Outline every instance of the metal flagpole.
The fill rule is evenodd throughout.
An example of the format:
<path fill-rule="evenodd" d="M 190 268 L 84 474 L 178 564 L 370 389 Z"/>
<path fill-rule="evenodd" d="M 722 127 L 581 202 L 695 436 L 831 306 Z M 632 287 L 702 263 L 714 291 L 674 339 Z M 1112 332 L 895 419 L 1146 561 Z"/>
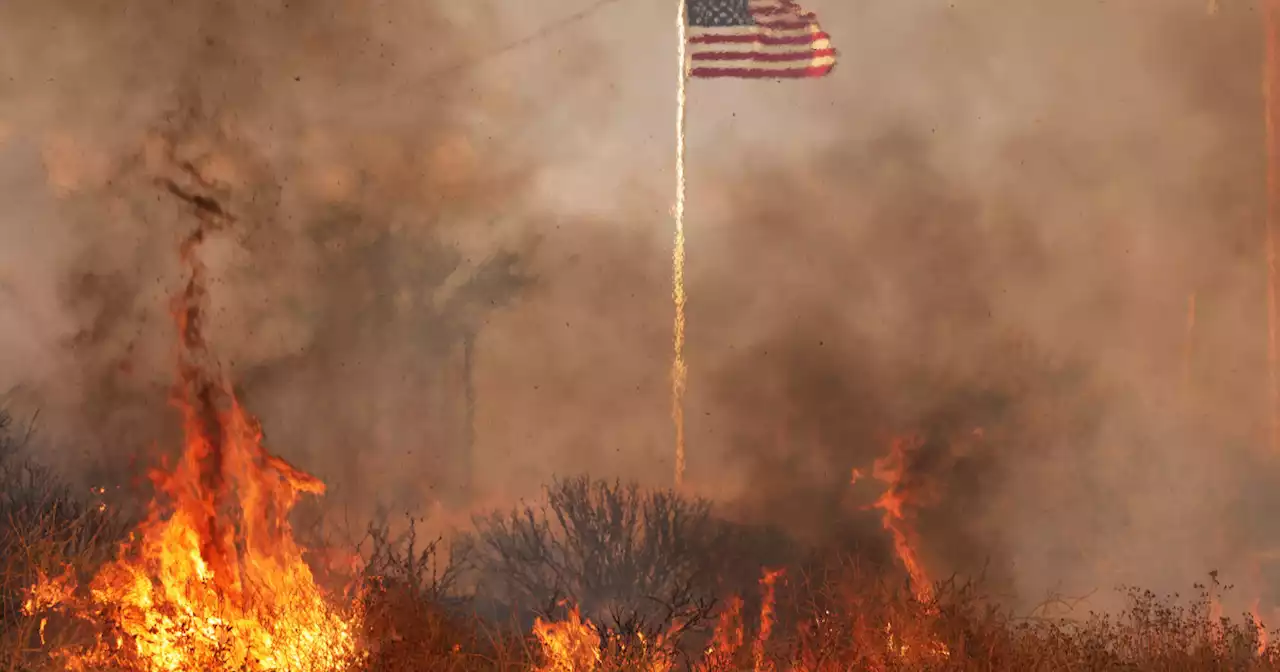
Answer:
<path fill-rule="evenodd" d="M 673 343 L 672 388 L 672 417 L 675 427 L 676 452 L 675 459 L 675 483 L 677 487 L 683 486 L 685 466 L 684 396 L 686 388 L 687 368 L 684 358 L 686 296 L 684 286 L 685 243 L 684 218 L 686 189 L 685 172 L 685 143 L 686 87 L 688 79 L 687 48 L 687 0 L 676 0 L 677 9 L 678 57 L 679 61 L 676 124 L 676 196 L 673 213 L 675 222 L 675 233 L 673 253 L 673 298 L 675 310 Z"/>

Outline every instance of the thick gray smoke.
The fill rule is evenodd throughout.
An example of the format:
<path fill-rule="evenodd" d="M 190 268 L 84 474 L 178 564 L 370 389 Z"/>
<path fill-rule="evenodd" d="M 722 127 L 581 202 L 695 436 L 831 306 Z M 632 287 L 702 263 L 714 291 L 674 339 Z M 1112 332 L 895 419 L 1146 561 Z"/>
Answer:
<path fill-rule="evenodd" d="M 1260 248 L 1263 174 L 1257 14 L 1249 3 L 1227 3 L 1212 17 L 1199 2 L 811 1 L 843 53 L 835 75 L 812 83 L 692 82 L 689 98 L 690 479 L 736 516 L 782 524 L 815 541 L 880 535 L 875 480 L 849 483 L 903 433 L 926 439 L 909 460 L 910 491 L 927 494 L 918 514 L 923 553 L 933 572 L 971 571 L 986 562 L 1024 600 L 1129 581 L 1180 589 L 1217 567 L 1244 584 L 1269 529 L 1254 522 L 1265 499 L 1265 269 Z M 15 406 L 40 407 L 52 455 L 92 454 L 117 464 L 167 436 L 164 395 L 172 374 L 172 330 L 166 310 L 187 206 L 163 187 L 165 178 L 206 191 L 244 225 L 209 248 L 217 306 L 211 339 L 277 449 L 335 484 L 337 498 L 353 507 L 502 502 L 534 493 L 551 475 L 587 471 L 665 484 L 671 475 L 669 218 L 675 66 L 674 5 L 620 1 L 508 52 L 487 55 L 580 8 L 575 2 L 214 2 L 197 9 L 141 0 L 119 3 L 20 0 L 0 6 L 0 379 Z M 474 437 L 466 429 L 468 396 L 474 397 Z"/>
<path fill-rule="evenodd" d="M 1262 253 L 1262 160 L 1259 27 L 1249 7 L 1235 6 L 1210 19 L 1199 6 L 1150 2 L 1123 7 L 1044 2 L 1009 5 L 979 2 L 947 7 L 916 3 L 827 13 L 829 28 L 845 30 L 844 85 L 815 96 L 803 110 L 737 111 L 741 137 L 770 140 L 764 148 L 741 142 L 730 162 L 750 165 L 694 180 L 703 227 L 693 233 L 692 354 L 699 434 L 717 448 L 693 449 L 701 474 L 741 465 L 743 506 L 832 534 L 848 526 L 850 505 L 874 500 L 878 487 L 848 485 L 850 468 L 868 469 L 896 434 L 919 433 L 928 441 L 909 461 L 909 491 L 918 493 L 923 550 L 936 572 L 977 571 L 985 562 L 1020 595 L 1035 602 L 1049 587 L 1077 593 L 1126 582 L 1182 590 L 1216 567 L 1254 591 L 1263 589 L 1255 553 L 1268 543 L 1251 520 L 1271 472 L 1256 465 L 1265 448 L 1265 263 Z M 1195 328 L 1187 328 L 1190 296 L 1196 304 Z"/>
<path fill-rule="evenodd" d="M 398 2 L 372 8 L 336 2 L 216 3 L 197 9 L 147 2 L 87 6 L 82 3 L 9 3 L 3 10 L 7 95 L 0 115 L 12 129 L 5 152 L 3 369 L 16 404 L 41 408 L 52 454 L 116 465 L 155 442 L 172 441 L 164 395 L 172 382 L 174 334 L 167 301 L 180 279 L 176 243 L 191 229 L 191 195 L 210 200 L 237 220 L 237 227 L 203 247 L 215 283 L 210 339 L 248 404 L 262 415 L 272 443 L 348 492 L 348 505 L 384 496 L 394 506 L 411 508 L 466 492 L 458 447 L 465 440 L 465 397 L 453 383 L 485 319 L 525 291 L 532 239 L 503 219 L 521 211 L 518 224 L 534 232 L 525 202 L 532 173 L 519 145 L 521 119 L 537 103 L 502 91 L 499 83 L 459 75 L 457 65 L 481 54 L 497 23 L 477 5 L 462 12 Z"/>

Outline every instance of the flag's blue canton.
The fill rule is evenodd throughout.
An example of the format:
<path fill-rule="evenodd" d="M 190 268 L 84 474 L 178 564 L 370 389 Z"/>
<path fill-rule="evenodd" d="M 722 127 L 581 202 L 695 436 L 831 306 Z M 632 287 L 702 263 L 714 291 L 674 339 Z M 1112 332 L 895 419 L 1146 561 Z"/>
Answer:
<path fill-rule="evenodd" d="M 751 25 L 755 23 L 748 11 L 748 0 L 687 0 L 690 25 L 704 27 L 723 27 Z"/>

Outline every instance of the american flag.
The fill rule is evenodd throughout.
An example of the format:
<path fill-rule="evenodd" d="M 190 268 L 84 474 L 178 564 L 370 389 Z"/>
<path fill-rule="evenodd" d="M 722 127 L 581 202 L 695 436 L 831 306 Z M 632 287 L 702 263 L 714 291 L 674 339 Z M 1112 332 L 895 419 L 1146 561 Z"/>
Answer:
<path fill-rule="evenodd" d="M 689 46 L 690 76 L 706 78 L 719 77 L 742 78 L 800 78 L 825 76 L 834 68 L 837 54 L 813 13 L 805 11 L 793 0 L 686 0 L 689 24 L 687 36 Z"/>

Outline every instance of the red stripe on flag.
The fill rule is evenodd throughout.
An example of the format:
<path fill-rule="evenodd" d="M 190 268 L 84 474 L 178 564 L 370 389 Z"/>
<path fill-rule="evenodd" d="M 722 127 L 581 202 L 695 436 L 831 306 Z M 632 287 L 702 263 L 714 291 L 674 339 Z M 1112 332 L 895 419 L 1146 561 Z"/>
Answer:
<path fill-rule="evenodd" d="M 836 50 L 832 48 L 792 52 L 710 52 L 696 53 L 691 56 L 692 60 L 722 61 L 733 60 L 752 60 L 766 62 L 780 62 L 806 60 L 829 56 L 836 56 Z"/>
<path fill-rule="evenodd" d="M 797 78 L 814 78 L 823 76 L 832 71 L 835 65 L 827 65 L 783 70 L 773 70 L 742 68 L 693 68 L 690 73 L 690 77 L 705 78 L 786 79 Z"/>
<path fill-rule="evenodd" d="M 756 21 L 762 27 L 775 30 L 794 29 L 799 29 L 813 26 L 813 23 L 808 21 L 797 21 L 790 19 L 785 20 L 769 21 Z"/>

